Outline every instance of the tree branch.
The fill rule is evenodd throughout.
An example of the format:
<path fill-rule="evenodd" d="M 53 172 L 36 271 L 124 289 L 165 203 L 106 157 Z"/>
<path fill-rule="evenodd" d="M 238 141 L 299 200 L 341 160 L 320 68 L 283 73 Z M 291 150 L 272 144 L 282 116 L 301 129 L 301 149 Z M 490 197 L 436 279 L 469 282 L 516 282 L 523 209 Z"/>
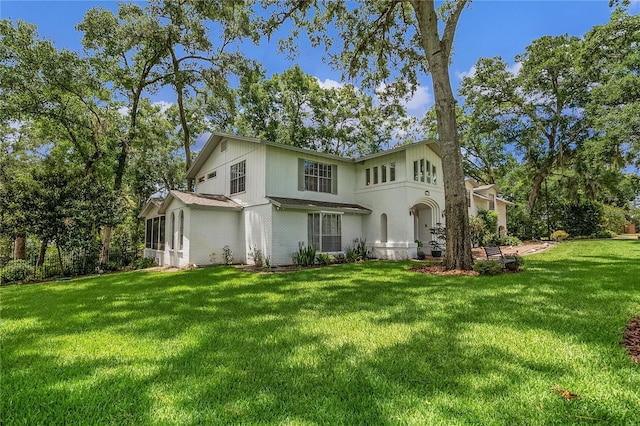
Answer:
<path fill-rule="evenodd" d="M 454 0 L 455 6 L 453 10 L 446 21 L 445 28 L 443 32 L 442 41 L 446 50 L 446 54 L 447 58 L 449 58 L 458 21 L 462 11 L 467 4 L 468 0 Z"/>

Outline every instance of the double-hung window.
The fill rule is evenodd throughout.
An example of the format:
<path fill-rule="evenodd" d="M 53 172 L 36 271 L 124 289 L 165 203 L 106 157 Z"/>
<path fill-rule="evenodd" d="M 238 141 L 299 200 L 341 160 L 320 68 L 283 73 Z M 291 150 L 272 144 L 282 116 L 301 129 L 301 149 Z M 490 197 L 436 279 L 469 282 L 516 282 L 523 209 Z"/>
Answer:
<path fill-rule="evenodd" d="M 245 190 L 245 186 L 246 160 L 244 160 L 231 166 L 230 173 L 230 194 L 234 194 L 246 191 Z"/>
<path fill-rule="evenodd" d="M 341 214 L 319 213 L 310 213 L 308 216 L 308 244 L 311 245 L 320 252 L 336 252 L 342 250 L 341 237 Z"/>
<path fill-rule="evenodd" d="M 304 191 L 308 191 L 337 194 L 337 166 L 313 161 L 300 159 L 299 162 L 299 190 Z"/>

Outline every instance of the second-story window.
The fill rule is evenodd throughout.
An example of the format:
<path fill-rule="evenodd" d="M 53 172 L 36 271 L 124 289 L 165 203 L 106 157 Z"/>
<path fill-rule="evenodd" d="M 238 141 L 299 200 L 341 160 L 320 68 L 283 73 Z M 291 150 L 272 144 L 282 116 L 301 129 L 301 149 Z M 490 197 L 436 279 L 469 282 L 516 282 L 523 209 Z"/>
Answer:
<path fill-rule="evenodd" d="M 244 160 L 231 166 L 230 173 L 230 194 L 234 194 L 246 191 L 245 190 L 245 180 L 246 164 L 246 160 Z"/>
<path fill-rule="evenodd" d="M 414 181 L 418 181 L 433 184 L 437 184 L 436 173 L 436 166 L 431 164 L 429 160 L 421 159 L 413 162 L 414 177 Z M 395 179 L 395 170 L 393 172 Z"/>
<path fill-rule="evenodd" d="M 393 162 L 389 164 L 389 180 L 391 181 L 395 181 L 396 177 L 396 167 L 394 162 Z"/>
<path fill-rule="evenodd" d="M 337 166 L 313 161 L 299 159 L 299 190 L 304 191 L 308 191 L 337 194 Z"/>

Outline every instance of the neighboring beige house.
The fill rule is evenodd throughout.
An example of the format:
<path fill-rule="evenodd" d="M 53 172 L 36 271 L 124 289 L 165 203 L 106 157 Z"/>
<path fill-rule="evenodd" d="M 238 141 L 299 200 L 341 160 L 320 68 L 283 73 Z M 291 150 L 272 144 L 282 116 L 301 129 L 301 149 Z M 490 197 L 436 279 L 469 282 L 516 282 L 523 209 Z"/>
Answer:
<path fill-rule="evenodd" d="M 298 251 L 299 246 L 312 244 L 319 252 L 338 253 L 364 239 L 375 257 L 386 259 L 403 259 L 416 257 L 416 238 L 428 244 L 431 239 L 430 228 L 444 220 L 444 195 L 439 143 L 432 141 L 425 141 L 358 158 L 347 158 L 293 147 L 262 140 L 214 132 L 206 143 L 186 175 L 197 183 L 194 193 L 170 191 L 165 200 L 150 199 L 140 214 L 146 221 L 146 243 L 145 256 L 155 258 L 160 265 L 183 266 L 190 264 L 202 265 L 223 262 L 222 249 L 228 245 L 233 252 L 235 262 L 252 263 L 250 252 L 257 248 L 276 265 L 292 264 L 292 254 Z"/>
<path fill-rule="evenodd" d="M 498 232 L 502 235 L 507 234 L 506 207 L 515 204 L 498 196 L 498 190 L 497 186 L 493 184 L 489 185 L 479 185 L 474 179 L 465 179 L 465 185 L 467 192 L 467 200 L 469 208 L 469 216 L 476 216 L 480 210 L 495 211 L 498 215 Z"/>

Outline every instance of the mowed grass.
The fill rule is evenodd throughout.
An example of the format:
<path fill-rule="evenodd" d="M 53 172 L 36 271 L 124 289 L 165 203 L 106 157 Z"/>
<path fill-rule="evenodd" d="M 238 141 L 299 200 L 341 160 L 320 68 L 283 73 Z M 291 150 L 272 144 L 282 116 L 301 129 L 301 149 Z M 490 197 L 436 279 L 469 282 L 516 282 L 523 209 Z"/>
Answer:
<path fill-rule="evenodd" d="M 17 424 L 270 424 L 301 425 L 324 424 L 483 424 L 640 424 L 640 366 L 632 362 L 619 342 L 628 319 L 640 314 L 640 241 L 578 241 L 527 258 L 526 272 L 495 277 L 449 277 L 421 275 L 407 270 L 413 263 L 373 262 L 335 266 L 283 274 L 253 274 L 222 267 L 172 273 L 131 272 L 56 283 L 1 288 L 1 419 L 3 426 Z M 580 397 L 569 402 L 553 389 L 555 385 Z"/>

